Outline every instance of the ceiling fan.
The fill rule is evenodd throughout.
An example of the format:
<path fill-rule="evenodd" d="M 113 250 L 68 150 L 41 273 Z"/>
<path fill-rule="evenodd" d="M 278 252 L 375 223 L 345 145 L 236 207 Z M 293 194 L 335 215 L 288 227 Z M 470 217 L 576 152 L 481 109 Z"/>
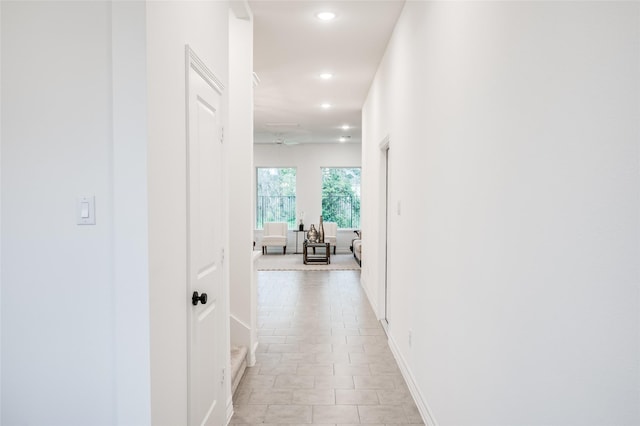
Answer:
<path fill-rule="evenodd" d="M 286 146 L 292 145 L 296 145 L 300 143 L 298 141 L 286 139 L 281 133 L 280 135 L 276 135 L 276 139 L 272 142 L 279 145 L 288 145 Z"/>

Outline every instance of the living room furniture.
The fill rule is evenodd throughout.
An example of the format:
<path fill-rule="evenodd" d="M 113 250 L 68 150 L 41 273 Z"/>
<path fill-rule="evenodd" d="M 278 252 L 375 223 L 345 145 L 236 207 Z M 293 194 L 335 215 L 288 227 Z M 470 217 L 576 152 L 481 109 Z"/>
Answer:
<path fill-rule="evenodd" d="M 361 266 L 362 260 L 362 248 L 361 231 L 357 230 L 353 232 L 356 234 L 356 238 L 352 239 L 352 243 L 350 248 L 353 253 L 354 256 L 360 266 Z"/>
<path fill-rule="evenodd" d="M 333 254 L 336 255 L 337 241 L 337 234 L 338 226 L 336 222 L 324 222 L 323 226 L 324 228 L 324 241 L 330 243 L 333 248 Z"/>
<path fill-rule="evenodd" d="M 326 242 L 322 243 L 312 243 L 307 240 L 303 244 L 303 263 L 306 264 L 315 263 L 319 263 L 330 264 L 330 243 Z"/>
<path fill-rule="evenodd" d="M 262 253 L 267 255 L 267 247 L 283 247 L 283 254 L 286 254 L 287 235 L 288 227 L 287 223 L 283 222 L 265 222 L 262 240 Z"/>

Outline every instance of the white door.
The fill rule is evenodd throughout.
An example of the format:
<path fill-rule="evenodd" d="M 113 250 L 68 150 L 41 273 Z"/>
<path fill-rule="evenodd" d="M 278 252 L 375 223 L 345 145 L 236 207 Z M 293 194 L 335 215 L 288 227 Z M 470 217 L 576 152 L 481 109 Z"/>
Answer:
<path fill-rule="evenodd" d="M 223 240 L 222 235 L 222 210 L 220 202 L 222 196 L 221 145 L 222 139 L 221 100 L 222 86 L 217 84 L 189 49 L 187 49 L 188 83 L 188 94 L 187 189 L 187 237 L 188 290 L 189 358 L 188 362 L 189 386 L 189 426 L 202 425 L 220 426 L 225 422 L 224 391 L 224 353 L 220 350 L 227 347 L 223 343 L 224 309 L 222 283 Z"/>

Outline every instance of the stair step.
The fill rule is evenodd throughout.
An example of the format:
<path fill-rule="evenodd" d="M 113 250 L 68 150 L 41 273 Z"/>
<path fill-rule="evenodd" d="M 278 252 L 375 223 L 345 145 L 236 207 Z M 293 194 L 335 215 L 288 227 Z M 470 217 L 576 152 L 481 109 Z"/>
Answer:
<path fill-rule="evenodd" d="M 246 362 L 247 348 L 243 346 L 231 346 L 231 366 L 232 388 L 232 393 L 234 393 L 243 375 L 246 368 Z"/>

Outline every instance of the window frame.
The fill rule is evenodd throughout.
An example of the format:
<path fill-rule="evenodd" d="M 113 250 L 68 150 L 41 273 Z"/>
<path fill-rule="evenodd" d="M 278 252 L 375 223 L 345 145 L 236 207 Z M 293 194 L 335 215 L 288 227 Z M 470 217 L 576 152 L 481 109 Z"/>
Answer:
<path fill-rule="evenodd" d="M 334 167 L 320 167 L 321 178 L 320 199 L 321 209 L 321 213 L 325 222 L 334 222 L 338 223 L 338 229 L 349 230 L 360 229 L 361 222 L 361 197 L 362 175 L 362 166 L 342 166 Z M 355 197 L 349 201 L 351 212 L 350 226 L 340 226 L 345 223 L 341 220 L 337 220 L 329 214 L 326 214 L 325 205 L 325 170 L 344 170 L 342 169 L 358 170 L 358 181 L 356 188 L 353 189 Z M 357 209 L 357 216 L 353 217 L 354 209 Z"/>
<path fill-rule="evenodd" d="M 286 222 L 289 230 L 296 229 L 297 225 L 297 177 L 298 179 L 297 167 L 292 167 L 256 166 L 255 169 L 256 198 L 255 215 L 255 220 L 254 225 L 256 230 L 264 230 L 264 222 Z M 293 195 L 260 195 L 260 170 L 292 170 L 294 178 L 293 181 Z M 284 209 L 294 215 L 287 218 L 279 217 L 274 218 L 273 216 L 267 215 L 266 216 L 263 210 L 261 215 L 261 208 L 264 209 L 264 200 L 261 201 L 260 197 L 284 197 L 289 198 L 288 204 L 290 209 Z"/>

